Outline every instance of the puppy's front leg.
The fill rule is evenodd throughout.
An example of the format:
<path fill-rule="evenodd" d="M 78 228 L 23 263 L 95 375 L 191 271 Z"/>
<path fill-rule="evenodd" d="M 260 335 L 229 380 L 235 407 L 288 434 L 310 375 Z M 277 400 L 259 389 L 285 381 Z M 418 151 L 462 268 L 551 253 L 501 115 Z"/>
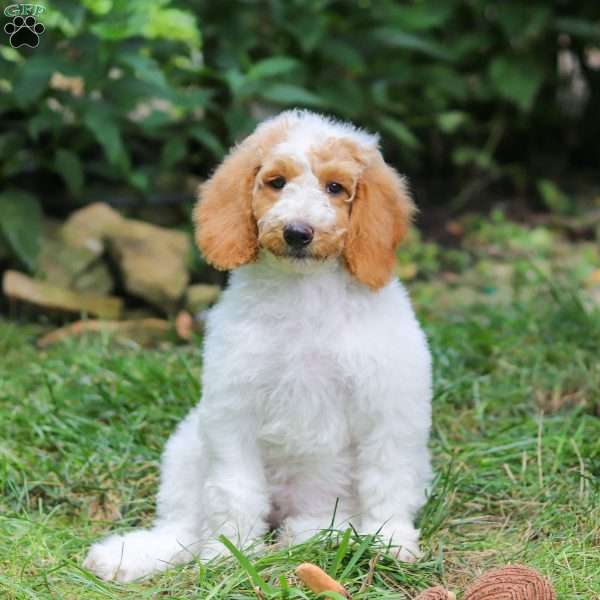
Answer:
<path fill-rule="evenodd" d="M 209 454 L 209 469 L 204 491 L 209 534 L 213 541 L 203 555 L 208 558 L 223 552 L 223 547 L 216 539 L 223 534 L 238 546 L 245 546 L 268 531 L 267 518 L 270 509 L 270 505 L 264 469 L 256 438 L 256 418 L 251 410 L 236 410 L 220 417 L 208 414 L 210 408 L 207 403 L 206 421 L 203 421 L 203 434 Z M 214 418 L 214 426 L 210 425 Z"/>
<path fill-rule="evenodd" d="M 425 501 L 425 490 L 426 482 L 422 473 L 429 473 L 426 447 L 422 446 L 418 451 L 424 455 L 417 459 L 415 465 L 415 447 L 402 445 L 401 441 L 390 436 L 388 439 L 365 440 L 359 451 L 358 488 L 361 507 L 361 530 L 365 533 L 381 535 L 385 543 L 390 543 L 400 559 L 406 561 L 412 561 L 419 557 L 420 553 L 418 542 L 419 534 L 413 523 L 416 513 Z"/>
<path fill-rule="evenodd" d="M 414 561 L 420 554 L 418 542 L 419 532 L 414 525 L 416 514 L 426 501 L 426 489 L 431 479 L 430 455 L 427 446 L 430 422 L 429 393 L 426 385 L 422 390 L 407 390 L 394 385 L 394 391 L 387 394 L 381 389 L 376 402 L 372 402 L 361 423 L 359 441 L 357 447 L 357 484 L 361 516 L 361 530 L 372 535 L 378 532 L 386 543 L 390 543 L 401 560 Z"/>

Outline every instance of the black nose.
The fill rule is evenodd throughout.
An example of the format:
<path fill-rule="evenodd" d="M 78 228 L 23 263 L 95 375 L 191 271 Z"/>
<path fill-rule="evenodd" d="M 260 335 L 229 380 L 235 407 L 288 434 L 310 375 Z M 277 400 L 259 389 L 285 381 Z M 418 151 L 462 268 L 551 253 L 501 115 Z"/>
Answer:
<path fill-rule="evenodd" d="M 304 223 L 298 222 L 294 222 L 285 226 L 283 232 L 283 237 L 288 245 L 293 248 L 301 248 L 308 245 L 312 241 L 314 232 L 311 226 Z"/>

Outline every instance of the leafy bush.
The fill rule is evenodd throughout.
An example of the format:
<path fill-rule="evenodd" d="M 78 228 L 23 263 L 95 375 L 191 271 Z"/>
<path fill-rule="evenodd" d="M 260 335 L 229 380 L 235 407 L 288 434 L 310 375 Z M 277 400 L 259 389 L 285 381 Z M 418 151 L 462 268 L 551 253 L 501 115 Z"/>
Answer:
<path fill-rule="evenodd" d="M 47 27 L 38 47 L 13 49 L 5 42 L 0 49 L 0 179 L 12 188 L 33 194 L 48 211 L 59 212 L 99 198 L 118 203 L 189 200 L 186 182 L 187 175 L 205 176 L 231 143 L 252 128 L 256 120 L 286 107 L 301 106 L 334 114 L 382 132 L 388 157 L 412 177 L 445 180 L 444 197 L 429 200 L 443 204 L 477 172 L 491 181 L 503 177 L 536 190 L 551 204 L 564 200 L 548 180 L 573 163 L 597 165 L 600 155 L 597 139 L 600 132 L 600 69 L 589 53 L 600 44 L 600 4 L 582 1 L 513 0 L 501 3 L 490 0 L 418 0 L 402 3 L 391 0 L 336 1 L 332 0 L 203 0 L 193 4 L 168 0 L 53 0 L 39 20 Z M 558 75 L 557 59 L 563 45 L 576 65 L 568 81 Z"/>

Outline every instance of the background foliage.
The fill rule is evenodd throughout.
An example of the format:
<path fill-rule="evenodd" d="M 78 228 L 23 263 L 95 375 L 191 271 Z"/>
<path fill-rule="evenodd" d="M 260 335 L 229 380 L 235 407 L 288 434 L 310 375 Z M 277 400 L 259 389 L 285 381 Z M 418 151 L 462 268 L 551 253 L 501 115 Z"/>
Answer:
<path fill-rule="evenodd" d="M 533 203 L 568 212 L 571 207 L 556 178 L 576 165 L 579 169 L 597 166 L 600 156 L 597 140 L 600 133 L 600 61 L 589 56 L 600 43 L 600 4 L 592 1 L 507 0 L 417 0 L 409 3 L 390 0 L 226 0 L 189 3 L 170 0 L 52 0 L 41 20 L 47 28 L 38 48 L 11 49 L 7 40 L 0 48 L 0 179 L 3 183 L 2 206 L 13 206 L 1 229 L 32 232 L 39 207 L 56 215 L 99 198 L 120 206 L 144 203 L 185 202 L 192 198 L 191 174 L 203 178 L 222 156 L 228 146 L 250 130 L 258 119 L 287 107 L 302 106 L 336 115 L 381 132 L 388 159 L 418 182 L 426 182 L 419 203 L 459 205 L 475 197 L 492 182 L 509 183 L 521 191 L 532 191 Z M 569 75 L 561 76 L 557 67 L 560 51 L 567 49 L 574 64 Z"/>

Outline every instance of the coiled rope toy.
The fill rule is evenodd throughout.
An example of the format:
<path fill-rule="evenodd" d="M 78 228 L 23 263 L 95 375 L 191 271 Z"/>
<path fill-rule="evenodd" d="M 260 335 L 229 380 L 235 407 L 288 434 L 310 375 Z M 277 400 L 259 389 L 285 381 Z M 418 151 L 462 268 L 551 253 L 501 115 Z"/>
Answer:
<path fill-rule="evenodd" d="M 471 584 L 464 595 L 463 600 L 556 600 L 555 594 L 549 582 L 536 571 L 528 567 L 520 565 L 509 565 L 486 572 Z M 455 600 L 455 595 L 440 586 L 423 591 L 415 600 Z"/>

